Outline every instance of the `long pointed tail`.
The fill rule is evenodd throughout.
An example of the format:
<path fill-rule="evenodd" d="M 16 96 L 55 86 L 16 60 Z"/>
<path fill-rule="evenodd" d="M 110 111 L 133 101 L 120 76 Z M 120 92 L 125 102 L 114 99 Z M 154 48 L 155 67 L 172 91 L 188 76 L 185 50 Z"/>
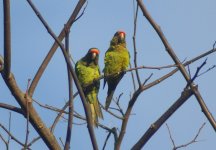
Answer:
<path fill-rule="evenodd" d="M 111 103 L 114 93 L 115 89 L 113 90 L 108 90 L 108 93 L 106 94 L 108 94 L 106 99 L 105 108 L 107 111 Z"/>
<path fill-rule="evenodd" d="M 95 101 L 91 104 L 90 102 L 91 117 L 92 115 L 93 125 L 96 127 L 98 127 L 98 118 L 104 119 L 103 118 L 103 116 L 100 105 L 99 105 L 98 101 L 99 100 Z"/>

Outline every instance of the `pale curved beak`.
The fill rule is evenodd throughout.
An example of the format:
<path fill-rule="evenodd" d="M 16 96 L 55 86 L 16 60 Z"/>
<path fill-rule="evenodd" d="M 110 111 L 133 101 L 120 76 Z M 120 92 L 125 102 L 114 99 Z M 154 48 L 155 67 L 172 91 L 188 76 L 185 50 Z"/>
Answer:
<path fill-rule="evenodd" d="M 92 59 L 95 59 L 97 55 L 96 53 L 92 53 Z"/>
<path fill-rule="evenodd" d="M 125 37 L 124 38 L 124 33 L 120 33 L 120 41 L 123 41 Z"/>

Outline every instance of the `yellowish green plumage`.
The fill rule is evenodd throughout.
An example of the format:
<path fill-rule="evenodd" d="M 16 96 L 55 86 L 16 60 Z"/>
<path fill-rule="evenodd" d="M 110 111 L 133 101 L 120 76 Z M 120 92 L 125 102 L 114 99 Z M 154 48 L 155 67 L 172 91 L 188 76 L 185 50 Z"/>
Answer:
<path fill-rule="evenodd" d="M 100 81 L 98 81 L 95 83 L 89 86 L 85 86 L 87 85 L 100 77 L 100 70 L 98 64 L 99 51 L 93 51 L 97 48 L 91 48 L 86 55 L 76 63 L 75 70 L 76 73 L 79 81 L 82 87 L 88 103 L 89 104 L 94 125 L 97 126 L 98 118 L 103 118 L 103 116 L 98 100 L 98 94 L 100 85 Z M 96 52 L 97 54 L 94 53 Z"/>
<path fill-rule="evenodd" d="M 110 46 L 105 55 L 104 61 L 105 67 L 103 71 L 105 76 L 104 83 L 104 87 L 107 81 L 108 85 L 108 89 L 105 107 L 106 111 L 108 109 L 110 104 L 115 90 L 119 82 L 122 78 L 124 75 L 124 71 L 128 68 L 130 59 L 129 53 L 126 47 L 125 34 L 123 31 L 120 31 L 116 32 L 113 38 L 110 43 Z M 111 75 L 112 73 L 112 76 L 108 76 Z"/>

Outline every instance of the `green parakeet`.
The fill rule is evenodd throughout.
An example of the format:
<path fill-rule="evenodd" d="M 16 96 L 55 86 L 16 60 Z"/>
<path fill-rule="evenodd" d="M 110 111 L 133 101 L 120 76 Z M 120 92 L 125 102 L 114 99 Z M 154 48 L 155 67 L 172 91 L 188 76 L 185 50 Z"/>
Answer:
<path fill-rule="evenodd" d="M 130 59 L 130 56 L 128 51 L 126 47 L 126 36 L 125 32 L 121 31 L 117 31 L 111 41 L 109 49 L 106 51 L 104 61 L 105 67 L 103 71 L 105 76 L 104 81 L 104 87 L 107 81 L 108 85 L 108 89 L 106 101 L 105 106 L 106 111 L 109 107 L 110 103 L 111 103 L 114 92 L 118 84 L 124 75 L 125 73 L 124 71 L 128 68 Z M 114 74 L 114 75 L 106 77 L 107 75 L 111 75 L 109 74 Z"/>
<path fill-rule="evenodd" d="M 79 81 L 82 87 L 88 103 L 90 107 L 91 115 L 93 120 L 93 124 L 97 127 L 98 117 L 103 119 L 103 115 L 98 101 L 98 94 L 100 85 L 100 81 L 98 81 L 95 83 L 91 85 L 86 87 L 86 85 L 97 79 L 100 75 L 100 69 L 98 65 L 99 54 L 99 50 L 96 48 L 91 48 L 86 55 L 77 62 L 75 66 L 75 71 L 77 75 Z"/>

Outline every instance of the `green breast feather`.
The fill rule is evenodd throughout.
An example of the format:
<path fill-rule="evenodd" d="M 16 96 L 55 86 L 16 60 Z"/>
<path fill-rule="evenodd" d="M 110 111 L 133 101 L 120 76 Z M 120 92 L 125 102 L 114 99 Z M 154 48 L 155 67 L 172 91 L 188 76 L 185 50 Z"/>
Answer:
<path fill-rule="evenodd" d="M 105 75 L 116 73 L 121 71 L 126 70 L 129 64 L 129 53 L 127 49 L 125 47 L 121 46 L 117 45 L 119 46 L 115 46 L 115 50 L 114 52 L 112 47 L 106 52 L 104 62 L 105 60 L 105 66 L 104 71 L 103 69 Z"/>
<path fill-rule="evenodd" d="M 100 75 L 99 67 L 97 66 L 88 66 L 88 67 L 84 65 L 83 65 L 81 61 L 79 61 L 76 65 L 76 72 L 79 80 L 82 85 L 88 84 L 89 83 L 93 81 L 91 80 L 97 79 Z"/>

